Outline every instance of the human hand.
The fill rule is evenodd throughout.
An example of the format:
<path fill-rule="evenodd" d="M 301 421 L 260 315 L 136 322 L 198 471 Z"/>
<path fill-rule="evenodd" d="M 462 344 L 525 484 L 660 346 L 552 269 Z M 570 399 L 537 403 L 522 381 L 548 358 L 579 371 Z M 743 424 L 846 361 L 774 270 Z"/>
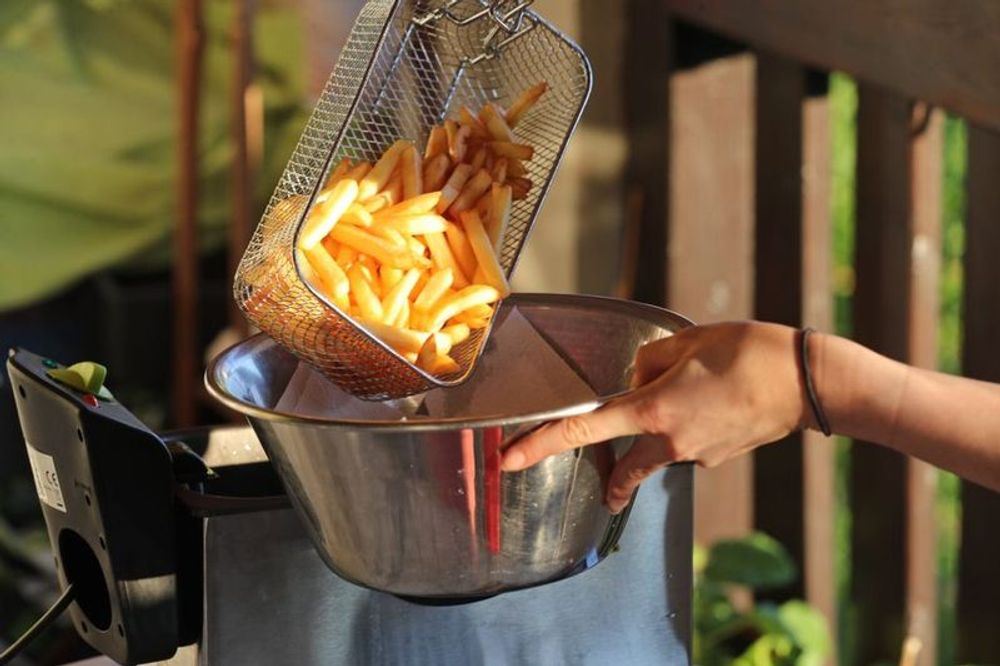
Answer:
<path fill-rule="evenodd" d="M 617 463 L 610 478 L 606 501 L 613 513 L 622 511 L 640 482 L 665 464 L 688 461 L 711 467 L 765 443 L 779 439 L 804 424 L 809 414 L 798 367 L 795 329 L 779 325 L 754 322 L 738 322 L 688 328 L 642 347 L 636 357 L 632 392 L 595 411 L 549 424 L 511 445 L 503 455 L 502 470 L 520 471 L 556 453 L 626 435 L 643 434 L 656 436 L 640 438 Z"/>

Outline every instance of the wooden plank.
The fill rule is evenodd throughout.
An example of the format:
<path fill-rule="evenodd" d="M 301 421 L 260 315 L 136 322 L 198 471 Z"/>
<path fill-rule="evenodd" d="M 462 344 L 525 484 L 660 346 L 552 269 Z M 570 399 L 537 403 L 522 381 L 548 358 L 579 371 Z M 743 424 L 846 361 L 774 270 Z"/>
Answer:
<path fill-rule="evenodd" d="M 230 276 L 235 275 L 237 267 L 248 244 L 255 219 L 255 182 L 261 155 L 259 113 L 263 112 L 259 104 L 260 90 L 253 85 L 253 17 L 257 0 L 236 0 L 232 29 L 233 87 L 231 103 L 231 133 L 235 152 L 231 168 L 232 186 L 232 215 L 228 227 L 227 262 Z M 249 335 L 250 325 L 239 310 L 234 299 L 229 299 L 229 323 L 241 338 Z"/>
<path fill-rule="evenodd" d="M 756 81 L 755 184 L 755 318 L 799 327 L 802 316 L 802 104 L 805 93 L 805 70 L 794 62 L 763 52 L 757 55 Z M 754 455 L 754 509 L 755 527 L 769 534 L 785 546 L 801 570 L 803 565 L 803 504 L 788 499 L 803 495 L 801 435 L 794 433 L 782 441 L 757 450 Z M 761 597 L 774 601 L 801 598 L 804 593 L 804 582 L 801 578 L 786 589 L 770 591 Z"/>
<path fill-rule="evenodd" d="M 910 106 L 907 100 L 867 84 L 859 84 L 857 171 L 856 287 L 854 302 L 854 334 L 858 341 L 886 355 L 903 361 L 909 349 L 907 335 L 910 253 L 909 134 Z M 852 567 L 851 600 L 855 614 L 851 631 L 854 654 L 845 655 L 847 663 L 870 663 L 895 660 L 902 642 L 904 511 L 904 457 L 883 447 L 855 441 L 851 454 L 850 472 Z"/>
<path fill-rule="evenodd" d="M 625 176 L 630 230 L 637 235 L 634 278 L 630 296 L 638 300 L 659 305 L 668 304 L 665 278 L 668 235 L 664 221 L 667 217 L 667 190 L 664 186 L 664 179 L 669 177 L 669 122 L 664 119 L 670 108 L 670 77 L 672 69 L 673 33 L 672 25 L 659 0 L 635 0 L 626 4 L 625 65 L 623 71 L 625 95 L 625 117 L 629 153 Z"/>
<path fill-rule="evenodd" d="M 939 295 L 941 263 L 943 124 L 945 115 L 940 111 L 933 111 L 926 105 L 918 105 L 915 121 L 922 130 L 912 141 L 911 176 L 912 237 L 908 362 L 921 368 L 938 369 L 938 324 L 940 313 Z M 919 640 L 921 649 L 914 666 L 931 666 L 936 663 L 938 618 L 936 497 L 938 477 L 936 468 L 911 457 L 907 462 L 906 583 L 906 600 L 907 634 Z"/>
<path fill-rule="evenodd" d="M 997 352 L 997 342 L 1000 338 L 1000 310 L 997 306 L 997 287 L 1000 282 L 1000 186 L 1000 134 L 970 125 L 968 135 L 967 216 L 965 263 L 963 373 L 971 377 L 996 382 L 1000 381 L 1000 356 Z M 957 663 L 995 663 L 1000 655 L 1000 577 L 996 566 L 1000 559 L 1000 532 L 997 528 L 997 518 L 1000 514 L 1000 495 L 967 482 L 962 491 L 962 546 L 959 565 L 958 618 L 959 641 L 956 659 Z"/>
<path fill-rule="evenodd" d="M 802 170 L 802 299 L 802 323 L 828 333 L 833 330 L 832 245 L 832 224 L 830 195 L 831 173 L 831 147 L 828 97 L 824 94 L 807 98 L 803 104 L 802 137 L 803 147 Z M 838 635 L 838 624 L 835 556 L 837 549 L 835 538 L 836 502 L 834 442 L 814 430 L 803 433 L 802 473 L 803 477 L 803 501 L 804 579 L 806 599 L 824 615 L 833 638 Z M 827 663 L 837 663 L 836 654 L 831 654 Z"/>
<path fill-rule="evenodd" d="M 176 12 L 176 46 L 178 109 L 178 200 L 175 232 L 172 282 L 174 305 L 172 403 L 174 427 L 187 427 L 195 424 L 199 360 L 198 337 L 198 240 L 197 217 L 198 193 L 198 124 L 203 43 L 202 0 L 178 0 Z"/>
<path fill-rule="evenodd" d="M 669 141 L 670 153 L 667 184 L 669 195 L 668 284 L 670 305 L 700 323 L 748 317 L 752 314 L 754 181 L 753 151 L 754 105 L 754 58 L 748 54 L 714 61 L 674 75 L 670 84 Z M 745 533 L 752 527 L 752 459 L 747 455 L 712 470 L 698 470 L 695 494 L 695 538 L 702 543 Z"/>
<path fill-rule="evenodd" d="M 949 109 L 991 128 L 1000 128 L 1000 47 L 1000 5 L 993 0 L 911 0 L 907 2 L 873 2 L 869 0 L 798 0 L 790 3 L 777 0 L 727 0 L 723 2 L 692 2 L 688 0 L 664 0 L 664 4 L 677 15 L 753 45 L 826 70 L 841 70 L 911 98 L 921 99 Z"/>

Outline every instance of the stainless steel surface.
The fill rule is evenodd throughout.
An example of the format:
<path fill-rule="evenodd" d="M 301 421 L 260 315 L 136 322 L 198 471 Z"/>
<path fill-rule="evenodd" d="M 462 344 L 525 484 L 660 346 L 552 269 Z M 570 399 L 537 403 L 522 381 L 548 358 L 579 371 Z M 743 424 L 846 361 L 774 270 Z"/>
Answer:
<path fill-rule="evenodd" d="M 434 386 L 453 385 L 464 380 L 481 351 L 489 329 L 481 329 L 451 352 L 463 371 L 444 380 L 425 373 L 357 325 L 300 278 L 293 249 L 296 232 L 332 165 L 344 158 L 375 160 L 395 139 L 408 138 L 422 146 L 431 127 L 462 104 L 475 108 L 490 100 L 506 106 L 526 87 L 544 79 L 549 85 L 548 92 L 516 128 L 518 139 L 535 147 L 535 156 L 527 166 L 533 185 L 526 199 L 515 202 L 501 253 L 501 264 L 510 275 L 591 89 L 591 70 L 584 54 L 560 32 L 526 7 L 528 2 L 461 0 L 372 0 L 364 6 L 346 46 L 244 256 L 237 273 L 233 294 L 244 313 L 262 330 L 350 392 L 372 400 L 412 395 Z"/>
<path fill-rule="evenodd" d="M 683 464 L 655 474 L 641 487 L 629 529 L 607 561 L 586 575 L 469 604 L 441 607 L 424 606 L 350 584 L 330 572 L 321 562 L 295 515 L 287 510 L 208 519 L 204 528 L 205 618 L 202 639 L 197 649 L 185 649 L 169 662 L 173 666 L 247 666 L 282 664 L 313 666 L 565 665 L 578 666 L 690 664 L 691 628 L 692 468 Z"/>
<path fill-rule="evenodd" d="M 558 416 L 592 410 L 608 396 L 627 390 L 629 370 L 637 348 L 689 324 L 682 317 L 658 308 L 598 297 L 521 295 L 510 298 L 504 308 L 515 308 L 572 364 L 599 398 L 538 413 L 505 414 L 501 405 L 493 413 L 414 421 L 379 421 L 307 419 L 273 410 L 298 362 L 286 350 L 260 335 L 222 353 L 209 368 L 206 380 L 211 392 L 228 405 L 247 414 L 321 556 L 342 577 L 378 590 L 423 597 L 459 597 L 482 596 L 559 579 L 596 565 L 614 544 L 627 516 L 610 516 L 603 504 L 603 492 L 618 448 L 630 445 L 631 437 L 554 456 L 527 471 L 511 474 L 499 473 L 499 453 L 511 437 Z M 435 391 L 461 391 L 481 380 L 479 372 L 463 387 Z M 525 386 L 510 386 L 508 392 L 528 390 Z"/>

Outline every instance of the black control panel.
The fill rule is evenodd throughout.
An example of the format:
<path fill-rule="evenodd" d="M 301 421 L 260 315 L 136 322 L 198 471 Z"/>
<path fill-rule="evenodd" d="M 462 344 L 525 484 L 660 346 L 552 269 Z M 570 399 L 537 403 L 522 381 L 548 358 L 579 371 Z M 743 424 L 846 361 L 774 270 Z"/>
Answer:
<path fill-rule="evenodd" d="M 81 382 L 67 381 L 81 376 L 56 362 L 20 349 L 10 352 L 8 366 L 27 451 L 56 560 L 61 587 L 73 583 L 76 602 L 69 608 L 76 630 L 95 649 L 121 663 L 132 664 L 168 659 L 179 645 L 178 571 L 172 459 L 165 443 L 100 386 L 91 383 L 95 377 L 83 371 Z M 102 367 L 97 383 L 103 383 Z"/>

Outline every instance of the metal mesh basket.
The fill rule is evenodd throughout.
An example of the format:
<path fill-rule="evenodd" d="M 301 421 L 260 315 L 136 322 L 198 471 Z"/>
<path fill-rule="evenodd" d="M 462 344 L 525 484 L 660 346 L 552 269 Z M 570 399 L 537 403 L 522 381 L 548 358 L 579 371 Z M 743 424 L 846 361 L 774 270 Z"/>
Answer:
<path fill-rule="evenodd" d="M 360 326 L 302 278 L 293 248 L 297 234 L 332 166 L 343 158 L 374 161 L 397 139 L 406 138 L 423 147 L 431 128 L 464 104 L 475 109 L 492 100 L 506 107 L 526 87 L 544 79 L 550 89 L 515 128 L 519 141 L 535 146 L 535 158 L 525 165 L 534 184 L 526 198 L 515 202 L 501 249 L 500 263 L 509 277 L 591 90 L 591 66 L 580 48 L 528 8 L 530 1 L 430 0 L 370 0 L 363 8 L 344 49 L 238 268 L 233 291 L 239 307 L 256 326 L 350 393 L 372 401 L 397 398 L 464 381 L 481 352 L 489 329 L 480 329 L 451 352 L 462 370 L 442 379 L 420 369 Z"/>

